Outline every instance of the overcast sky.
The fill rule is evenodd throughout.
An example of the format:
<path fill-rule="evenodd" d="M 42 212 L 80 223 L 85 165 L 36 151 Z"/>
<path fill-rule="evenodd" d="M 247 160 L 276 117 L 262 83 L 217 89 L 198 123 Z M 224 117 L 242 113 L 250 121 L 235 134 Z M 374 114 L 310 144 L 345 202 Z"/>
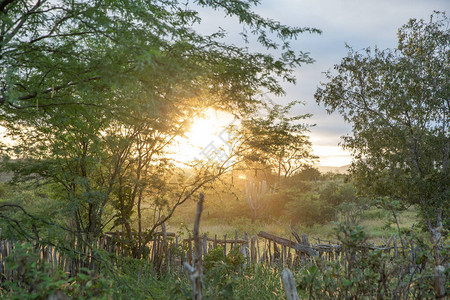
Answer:
<path fill-rule="evenodd" d="M 276 0 L 261 0 L 261 5 L 254 9 L 263 16 L 278 20 L 287 25 L 303 27 L 315 27 L 323 31 L 322 35 L 312 34 L 305 34 L 291 44 L 295 49 L 311 53 L 316 62 L 311 65 L 306 65 L 298 69 L 296 73 L 298 81 L 296 85 L 284 85 L 287 95 L 283 98 L 273 98 L 276 102 L 285 103 L 294 100 L 303 100 L 307 106 L 298 107 L 296 113 L 314 113 L 311 123 L 317 124 L 311 131 L 311 138 L 316 154 L 320 156 L 320 165 L 338 166 L 350 163 L 350 157 L 338 145 L 340 137 L 351 132 L 351 125 L 345 123 L 338 114 L 328 115 L 324 107 L 317 106 L 313 96 L 320 81 L 325 81 L 323 72 L 329 70 L 348 54 L 344 44 L 350 45 L 355 50 L 376 46 L 381 49 L 396 47 L 398 29 L 411 18 L 428 20 L 434 10 L 443 11 L 448 11 L 450 7 L 450 0 Z M 201 31 L 214 31 L 218 26 L 222 26 L 229 31 L 228 39 L 234 43 L 242 45 L 237 33 L 243 28 L 233 18 L 222 19 L 219 15 L 209 13 L 203 17 L 204 21 Z"/>

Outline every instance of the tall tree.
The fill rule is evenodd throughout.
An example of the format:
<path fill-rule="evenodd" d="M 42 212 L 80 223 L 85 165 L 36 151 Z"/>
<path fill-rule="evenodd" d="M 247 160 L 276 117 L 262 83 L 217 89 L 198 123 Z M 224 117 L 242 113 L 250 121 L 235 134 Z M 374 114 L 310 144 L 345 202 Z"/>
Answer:
<path fill-rule="evenodd" d="M 65 191 L 61 195 L 71 213 L 79 235 L 97 237 L 106 226 L 113 224 L 124 226 L 124 231 L 131 235 L 131 215 L 137 206 L 140 219 L 142 199 L 146 199 L 159 207 L 171 207 L 165 217 L 155 220 L 144 240 L 148 239 L 155 226 L 166 220 L 177 206 L 222 172 L 203 172 L 180 188 L 174 189 L 169 180 L 175 171 L 167 154 L 170 144 L 184 132 L 198 110 L 207 106 L 230 111 L 237 115 L 257 111 L 261 104 L 259 100 L 262 92 L 283 94 L 278 78 L 294 83 L 293 69 L 302 63 L 311 61 L 308 55 L 291 49 L 289 41 L 304 32 L 320 32 L 316 29 L 289 27 L 262 17 L 251 10 L 259 1 L 196 1 L 192 4 L 182 5 L 175 0 L 164 1 L 90 0 L 85 1 L 63 0 L 0 1 L 0 121 L 14 141 L 13 145 L 4 145 L 3 154 L 18 160 L 4 160 L 3 165 L 16 173 L 16 179 L 38 178 L 41 184 L 48 182 L 56 183 Z M 192 29 L 193 24 L 201 22 L 200 13 L 190 8 L 196 5 L 222 11 L 227 15 L 235 16 L 255 34 L 264 48 L 281 50 L 279 57 L 266 53 L 252 53 L 247 49 L 220 42 L 226 34 L 223 30 L 210 35 L 202 35 Z"/>
<path fill-rule="evenodd" d="M 355 160 L 352 166 L 352 171 L 361 189 L 371 195 L 382 196 L 405 203 L 417 205 L 431 235 L 435 249 L 436 263 L 440 263 L 437 249 L 442 241 L 443 226 L 449 229 L 450 185 L 449 160 L 450 156 L 450 113 L 449 86 L 450 64 L 450 38 L 449 21 L 444 13 L 434 13 L 428 22 L 412 19 L 398 31 L 398 48 L 393 50 L 368 49 L 363 53 L 358 53 L 349 48 L 349 53 L 335 69 L 338 74 L 328 73 L 329 82 L 317 90 L 315 97 L 318 102 L 328 106 L 330 112 L 337 111 L 353 124 L 353 135 L 344 137 L 344 147 L 353 150 Z"/>
<path fill-rule="evenodd" d="M 294 101 L 285 106 L 277 105 L 266 105 L 265 110 L 249 116 L 242 120 L 242 130 L 241 134 L 244 139 L 244 144 L 248 145 L 247 151 L 242 151 L 247 161 L 262 164 L 277 174 L 279 180 L 283 177 L 288 177 L 308 166 L 316 159 L 312 152 L 311 143 L 308 135 L 310 126 L 302 121 L 310 117 L 310 114 L 298 115 L 291 115 L 291 110 L 300 101 Z"/>

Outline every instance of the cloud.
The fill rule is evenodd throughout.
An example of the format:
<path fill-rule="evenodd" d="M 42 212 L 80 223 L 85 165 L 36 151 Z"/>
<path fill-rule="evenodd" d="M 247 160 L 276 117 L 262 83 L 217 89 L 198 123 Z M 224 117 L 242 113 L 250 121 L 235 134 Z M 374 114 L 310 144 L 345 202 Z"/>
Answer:
<path fill-rule="evenodd" d="M 381 49 L 396 47 L 398 29 L 411 18 L 428 20 L 434 10 L 447 11 L 450 7 L 450 2 L 446 0 L 334 0 L 262 0 L 256 11 L 265 17 L 278 20 L 284 24 L 301 27 L 315 27 L 323 31 L 323 35 L 307 34 L 302 35 L 291 45 L 298 51 L 310 52 L 312 57 L 317 61 L 313 64 L 303 66 L 295 71 L 298 79 L 297 85 L 283 84 L 288 96 L 283 98 L 272 97 L 277 103 L 286 103 L 293 100 L 301 100 L 305 102 L 305 106 L 295 108 L 294 113 L 302 114 L 309 113 L 315 114 L 308 122 L 318 124 L 311 131 L 311 140 L 317 146 L 327 146 L 339 149 L 338 145 L 341 136 L 351 133 L 351 125 L 346 123 L 338 114 L 328 115 L 325 107 L 317 105 L 313 95 L 321 81 L 325 81 L 324 72 L 330 69 L 347 55 L 346 42 L 356 50 L 376 46 Z M 205 23 L 200 25 L 199 29 L 211 33 L 220 26 L 229 31 L 226 41 L 239 45 L 244 45 L 239 33 L 242 29 L 236 18 L 223 18 L 221 13 L 204 11 L 205 15 L 204 19 Z M 332 162 L 332 156 L 322 151 L 319 155 L 324 161 Z M 254 43 L 248 45 L 252 51 L 265 51 L 261 46 Z M 334 157 L 335 161 L 342 163 L 344 158 Z"/>

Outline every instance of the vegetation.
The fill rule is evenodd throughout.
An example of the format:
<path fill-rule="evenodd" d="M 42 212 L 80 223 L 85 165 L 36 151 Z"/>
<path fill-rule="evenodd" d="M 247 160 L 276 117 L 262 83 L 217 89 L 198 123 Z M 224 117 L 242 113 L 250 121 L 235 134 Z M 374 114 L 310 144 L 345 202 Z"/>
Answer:
<path fill-rule="evenodd" d="M 358 53 L 349 48 L 349 55 L 336 67 L 337 75 L 327 74 L 330 81 L 316 91 L 316 100 L 330 107 L 330 112 L 337 111 L 353 124 L 353 136 L 344 137 L 344 147 L 354 151 L 356 159 L 352 167 L 356 184 L 366 194 L 373 197 L 385 197 L 391 201 L 400 201 L 405 205 L 418 205 L 422 219 L 435 244 L 436 265 L 441 263 L 437 253 L 437 248 L 441 247 L 443 230 L 448 230 L 448 216 L 450 188 L 450 173 L 449 168 L 450 152 L 449 119 L 450 111 L 448 87 L 449 75 L 449 21 L 444 13 L 435 13 L 429 22 L 411 20 L 399 30 L 398 48 L 394 50 L 367 49 L 365 53 Z"/>
<path fill-rule="evenodd" d="M 281 50 L 279 57 L 263 53 L 253 53 L 248 50 L 220 42 L 225 32 L 203 35 L 191 30 L 194 24 L 201 22 L 200 14 L 188 6 L 180 6 L 177 1 L 154 2 L 150 1 L 99 1 L 3 1 L 0 6 L 1 26 L 0 38 L 1 92 L 0 122 L 14 143 L 3 147 L 3 168 L 14 172 L 14 182 L 27 182 L 36 186 L 51 185 L 66 208 L 65 226 L 74 228 L 78 238 L 89 241 L 98 238 L 104 230 L 119 228 L 127 234 L 136 257 L 142 256 L 145 246 L 157 228 L 171 217 L 178 206 L 187 201 L 196 192 L 231 168 L 223 162 L 216 166 L 200 166 L 190 170 L 191 176 L 186 175 L 186 169 L 177 167 L 170 155 L 172 145 L 188 130 L 193 118 L 201 114 L 208 107 L 226 111 L 241 117 L 262 109 L 261 94 L 267 92 L 279 95 L 284 93 L 276 77 L 294 83 L 293 70 L 302 63 L 312 62 L 307 54 L 294 52 L 288 42 L 303 32 L 318 33 L 316 28 L 292 28 L 259 16 L 251 10 L 253 2 L 234 2 L 196 1 L 197 6 L 223 11 L 249 27 L 264 48 Z M 154 218 L 143 227 L 143 201 L 153 212 Z M 137 214 L 138 240 L 133 240 L 132 215 Z M 275 35 L 276 39 L 269 38 L 268 31 Z M 173 185 L 176 178 L 181 184 Z M 283 110 L 276 106 L 275 111 Z"/>
<path fill-rule="evenodd" d="M 289 27 L 254 13 L 258 0 L 240 1 L 198 0 L 182 6 L 178 1 L 65 1 L 5 1 L 0 2 L 0 123 L 10 140 L 1 143 L 1 169 L 3 181 L 0 186 L 0 255 L 0 296 L 13 299 L 186 299 L 203 297 L 213 299 L 279 299 L 285 297 L 280 276 L 283 266 L 291 266 L 301 298 L 443 298 L 448 287 L 448 215 L 450 192 L 448 163 L 450 156 L 448 80 L 450 23 L 444 13 L 435 13 L 429 22 L 412 20 L 399 30 L 399 49 L 358 52 L 351 50 L 315 94 L 317 101 L 342 114 L 353 126 L 353 135 L 344 138 L 344 147 L 353 150 L 355 160 L 348 174 L 322 174 L 312 166 L 315 161 L 308 135 L 309 126 L 302 122 L 311 115 L 290 115 L 298 100 L 283 106 L 262 100 L 264 94 L 284 95 L 279 79 L 295 84 L 294 69 L 312 60 L 307 53 L 293 51 L 289 42 L 303 33 L 321 33 L 315 28 Z M 172 156 L 178 141 L 186 135 L 195 118 L 200 117 L 208 108 L 228 112 L 240 121 L 228 127 L 228 153 L 217 147 L 209 153 L 218 159 L 180 163 Z M 202 233 L 231 233 L 236 229 L 253 235 L 268 227 L 296 248 L 295 256 L 283 259 L 285 249 L 269 242 L 258 262 L 247 254 L 248 241 L 226 249 L 227 240 L 204 255 L 208 241 L 199 242 L 199 216 L 203 214 Z M 202 9 L 216 10 L 235 18 L 248 28 L 265 50 L 256 52 L 222 42 L 224 30 L 206 36 L 191 29 L 200 22 Z M 318 238 L 334 240 L 333 245 L 318 245 L 315 251 L 305 236 L 299 237 L 294 228 Z M 315 257 L 320 247 L 332 248 Z M 293 228 L 295 243 L 286 236 Z M 196 213 L 195 197 L 202 190 Z M 193 233 L 195 254 L 190 251 Z M 217 224 L 229 225 L 220 232 Z M 196 214 L 194 232 L 189 231 Z M 243 31 L 244 42 L 251 38 Z M 302 253 L 301 246 L 312 251 Z"/>

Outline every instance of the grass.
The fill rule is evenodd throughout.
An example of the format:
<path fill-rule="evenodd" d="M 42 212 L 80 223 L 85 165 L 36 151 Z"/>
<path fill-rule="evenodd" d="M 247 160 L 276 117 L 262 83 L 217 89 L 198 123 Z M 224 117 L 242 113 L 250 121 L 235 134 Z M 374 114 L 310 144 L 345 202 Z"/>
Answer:
<path fill-rule="evenodd" d="M 219 238 L 223 238 L 225 234 L 229 238 L 234 238 L 236 229 L 241 238 L 246 232 L 250 237 L 262 231 L 290 239 L 291 234 L 290 223 L 286 220 L 281 219 L 263 220 L 256 220 L 253 224 L 250 218 L 244 217 L 238 217 L 232 218 L 224 216 L 223 218 L 209 217 L 207 214 L 202 217 L 201 226 L 201 233 L 206 233 L 213 238 L 215 234 Z M 364 212 L 359 223 L 370 237 L 370 241 L 376 244 L 381 244 L 383 240 L 388 238 L 394 234 L 399 234 L 396 226 L 392 221 L 391 212 L 373 207 Z M 316 243 L 318 239 L 335 241 L 334 230 L 335 222 L 329 222 L 325 224 L 317 224 L 310 227 L 299 224 L 292 225 L 299 234 L 306 233 L 312 243 Z M 180 233 L 185 237 L 189 236 L 189 232 L 193 227 L 193 221 L 194 211 L 183 211 L 183 214 L 177 216 L 170 221 L 168 228 L 169 231 Z M 409 229 L 417 222 L 416 209 L 413 207 L 398 214 L 399 223 L 401 230 Z"/>

